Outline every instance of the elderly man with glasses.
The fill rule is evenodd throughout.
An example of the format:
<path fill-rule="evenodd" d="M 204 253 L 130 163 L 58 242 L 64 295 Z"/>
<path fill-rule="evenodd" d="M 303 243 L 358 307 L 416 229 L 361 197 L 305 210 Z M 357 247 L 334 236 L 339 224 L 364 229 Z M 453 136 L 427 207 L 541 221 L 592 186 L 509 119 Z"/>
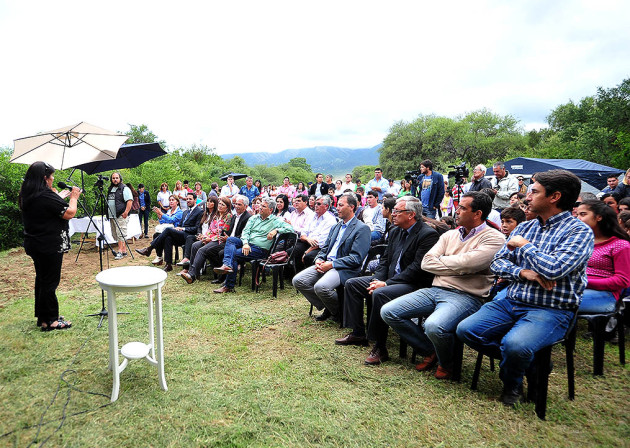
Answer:
<path fill-rule="evenodd" d="M 417 197 L 405 196 L 398 199 L 392 213 L 394 227 L 390 232 L 386 249 L 374 274 L 350 279 L 345 283 L 344 326 L 352 328 L 352 332 L 334 342 L 338 345 L 368 345 L 368 339 L 376 342 L 365 362 L 366 365 L 376 365 L 389 359 L 386 345 L 388 333 L 388 325 L 381 319 L 380 312 L 383 305 L 401 296 L 422 288 L 431 287 L 434 275 L 421 269 L 422 259 L 438 240 L 438 233 L 422 221 L 422 205 Z M 363 317 L 364 300 L 368 300 L 371 295 L 373 304 L 371 313 L 368 317 L 368 329 L 367 336 Z"/>

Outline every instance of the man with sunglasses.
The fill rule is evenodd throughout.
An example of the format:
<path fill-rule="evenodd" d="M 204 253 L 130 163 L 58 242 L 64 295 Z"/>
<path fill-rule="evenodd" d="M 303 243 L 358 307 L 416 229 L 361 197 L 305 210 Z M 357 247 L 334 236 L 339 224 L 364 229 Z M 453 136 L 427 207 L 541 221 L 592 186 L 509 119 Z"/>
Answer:
<path fill-rule="evenodd" d="M 422 221 L 422 205 L 419 199 L 411 196 L 403 196 L 397 200 L 392 213 L 394 228 L 390 231 L 386 250 L 379 260 L 379 264 L 374 274 L 350 279 L 345 283 L 344 318 L 344 327 L 352 328 L 352 332 L 334 342 L 338 345 L 367 345 L 369 339 L 376 342 L 365 362 L 366 365 L 376 365 L 389 359 L 386 345 L 389 326 L 381 318 L 380 311 L 383 305 L 401 296 L 422 288 L 430 288 L 434 275 L 421 269 L 422 259 L 438 240 L 438 233 Z M 368 317 L 368 329 L 367 336 L 363 317 L 364 300 L 369 300 L 371 295 L 373 304 L 371 313 Z"/>

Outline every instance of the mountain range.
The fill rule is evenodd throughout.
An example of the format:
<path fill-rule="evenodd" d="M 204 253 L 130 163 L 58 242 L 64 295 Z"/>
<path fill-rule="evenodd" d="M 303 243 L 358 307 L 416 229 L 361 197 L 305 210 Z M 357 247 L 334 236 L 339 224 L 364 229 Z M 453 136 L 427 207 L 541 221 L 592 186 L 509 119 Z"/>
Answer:
<path fill-rule="evenodd" d="M 241 156 L 249 166 L 260 164 L 271 166 L 287 163 L 290 159 L 298 157 L 304 157 L 314 172 L 321 172 L 335 174 L 351 172 L 354 167 L 360 165 L 377 165 L 379 162 L 379 156 L 378 149 L 382 147 L 382 143 L 369 148 L 362 148 L 354 149 L 331 146 L 318 146 L 309 148 L 293 149 L 289 149 L 275 153 L 265 152 L 230 154 L 221 155 L 225 159 L 229 159 L 235 156 Z"/>

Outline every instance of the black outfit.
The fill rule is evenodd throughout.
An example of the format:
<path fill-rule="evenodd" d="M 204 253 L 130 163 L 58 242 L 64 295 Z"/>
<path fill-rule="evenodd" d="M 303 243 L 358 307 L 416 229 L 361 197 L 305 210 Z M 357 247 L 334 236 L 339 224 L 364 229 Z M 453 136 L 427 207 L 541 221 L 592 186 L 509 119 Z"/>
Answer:
<path fill-rule="evenodd" d="M 235 224 L 237 216 L 234 212 L 230 221 L 229 232 L 230 232 L 229 236 L 235 236 L 239 239 L 247 222 L 252 215 L 249 212 L 245 211 L 241 216 L 235 228 Z M 219 267 L 222 266 L 224 253 L 225 243 L 221 243 L 213 246 L 207 251 L 207 258 L 211 265 L 215 267 Z M 232 229 L 234 229 L 234 233 L 232 233 Z"/>
<path fill-rule="evenodd" d="M 144 219 L 144 232 L 145 237 L 148 236 L 148 223 L 151 210 L 151 201 L 149 193 L 145 190 L 144 192 L 145 210 L 139 209 L 138 211 L 140 224 L 142 229 L 142 224 Z"/>
<path fill-rule="evenodd" d="M 329 186 L 326 182 L 322 182 L 320 189 L 320 191 L 322 195 L 326 195 L 328 194 Z M 310 188 L 309 191 L 309 196 L 311 195 L 315 195 L 317 184 L 318 183 L 313 183 Z"/>
<path fill-rule="evenodd" d="M 70 241 L 68 231 L 68 220 L 62 218 L 68 207 L 67 203 L 51 190 L 47 189 L 24 202 L 22 210 L 25 236 L 24 245 L 26 252 L 33 260 L 36 274 L 35 285 L 35 315 L 39 323 L 44 322 L 49 324 L 57 320 L 59 315 L 59 308 L 56 291 L 60 281 L 63 254 L 70 249 Z"/>
<path fill-rule="evenodd" d="M 622 182 L 618 184 L 618 185 L 612 193 L 613 197 L 618 201 L 619 201 L 624 198 L 630 196 L 630 185 L 627 185 Z"/>
<path fill-rule="evenodd" d="M 471 185 L 468 191 L 480 191 L 485 188 L 489 188 L 492 189 L 492 185 L 490 181 L 484 177 L 480 178 L 482 179 L 477 180 L 473 179 L 471 183 Z"/>
<path fill-rule="evenodd" d="M 344 327 L 352 328 L 355 336 L 365 337 L 365 328 L 363 317 L 364 299 L 369 299 L 367 288 L 372 280 L 386 281 L 387 286 L 376 289 L 372 293 L 373 304 L 371 314 L 368 318 L 368 339 L 376 341 L 377 346 L 385 349 L 388 330 L 387 324 L 382 320 L 380 313 L 382 306 L 392 300 L 421 288 L 431 287 L 434 275 L 421 269 L 422 260 L 427 252 L 435 245 L 439 238 L 438 232 L 419 220 L 409 231 L 394 226 L 389 233 L 387 247 L 373 276 L 366 276 L 349 279 L 345 285 L 344 318 Z M 400 272 L 396 275 L 396 267 L 398 263 Z"/>
<path fill-rule="evenodd" d="M 172 264 L 173 260 L 173 253 L 172 249 L 174 244 L 180 246 L 185 244 L 187 235 L 196 235 L 201 218 L 203 214 L 203 210 L 196 205 L 194 208 L 184 211 L 180 227 L 184 228 L 183 232 L 169 226 L 152 241 L 151 246 L 155 248 L 158 256 L 162 256 L 164 252 L 164 260 L 166 264 Z"/>

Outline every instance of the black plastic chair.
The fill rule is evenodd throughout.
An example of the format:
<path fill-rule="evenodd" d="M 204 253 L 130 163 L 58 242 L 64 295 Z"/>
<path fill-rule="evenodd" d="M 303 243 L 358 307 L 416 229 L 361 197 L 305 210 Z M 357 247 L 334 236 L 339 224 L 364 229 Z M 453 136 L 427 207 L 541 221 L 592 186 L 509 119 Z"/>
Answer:
<path fill-rule="evenodd" d="M 286 251 L 288 256 L 286 261 L 273 263 L 268 262 L 267 259 L 255 260 L 251 261 L 253 281 L 253 289 L 258 293 L 260 284 L 260 276 L 262 275 L 262 281 L 264 282 L 266 278 L 266 269 L 271 270 L 273 279 L 272 294 L 274 298 L 277 298 L 278 284 L 278 279 L 280 282 L 280 289 L 284 289 L 284 268 L 287 266 L 295 266 L 293 254 L 298 237 L 295 232 L 277 234 L 275 238 L 269 253 L 272 254 L 279 251 Z"/>
<path fill-rule="evenodd" d="M 549 374 L 551 373 L 551 353 L 553 346 L 560 344 L 565 345 L 566 364 L 567 368 L 568 398 L 573 401 L 575 393 L 575 383 L 574 352 L 576 340 L 576 326 L 577 312 L 573 318 L 567 332 L 563 338 L 556 342 L 539 350 L 535 353 L 532 367 L 535 374 L 528 376 L 527 401 L 535 401 L 535 413 L 541 420 L 545 420 L 546 412 Z M 501 359 L 501 355 L 499 351 L 488 348 L 487 350 L 479 351 L 471 384 L 471 390 L 477 390 L 478 381 L 483 358 L 484 354 L 492 359 Z M 461 371 L 461 364 L 459 368 Z"/>
<path fill-rule="evenodd" d="M 593 340 L 593 375 L 603 375 L 604 354 L 605 344 L 605 330 L 607 322 L 614 317 L 617 321 L 617 329 L 619 353 L 619 361 L 621 365 L 625 365 L 625 344 L 624 311 L 625 305 L 630 303 L 630 296 L 618 300 L 614 311 L 607 313 L 596 314 L 588 313 L 580 313 L 578 308 L 578 318 L 587 320 L 592 330 Z"/>

